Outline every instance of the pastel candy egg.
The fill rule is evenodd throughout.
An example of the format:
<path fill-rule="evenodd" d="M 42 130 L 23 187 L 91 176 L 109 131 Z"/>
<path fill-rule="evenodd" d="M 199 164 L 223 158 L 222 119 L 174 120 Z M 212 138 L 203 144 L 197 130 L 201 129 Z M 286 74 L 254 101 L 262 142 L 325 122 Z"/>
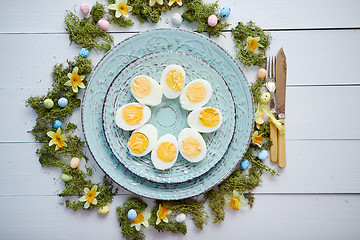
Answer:
<path fill-rule="evenodd" d="M 182 223 L 186 221 L 186 215 L 183 213 L 179 214 L 178 214 L 175 219 L 176 221 L 177 222 Z"/>
<path fill-rule="evenodd" d="M 132 220 L 136 219 L 137 215 L 137 212 L 133 209 L 131 209 L 129 210 L 127 215 L 128 219 L 132 221 Z"/>
<path fill-rule="evenodd" d="M 90 52 L 87 48 L 81 48 L 79 52 L 79 56 L 86 58 L 89 56 Z"/>
<path fill-rule="evenodd" d="M 262 161 L 265 161 L 268 157 L 268 151 L 267 150 L 263 150 L 259 152 L 257 157 Z"/>
<path fill-rule="evenodd" d="M 225 18 L 229 16 L 231 11 L 230 7 L 226 6 L 222 8 L 220 14 L 222 18 Z"/>
<path fill-rule="evenodd" d="M 45 108 L 50 109 L 54 106 L 54 102 L 50 99 L 45 99 L 43 103 L 43 104 Z"/>
<path fill-rule="evenodd" d="M 178 26 L 182 23 L 183 19 L 181 15 L 178 13 L 174 13 L 172 16 L 172 21 L 174 25 Z"/>
<path fill-rule="evenodd" d="M 248 159 L 245 159 L 241 161 L 240 165 L 241 169 L 245 170 L 249 167 L 250 163 Z"/>
<path fill-rule="evenodd" d="M 267 72 L 268 71 L 263 68 L 261 68 L 257 71 L 257 75 L 258 79 L 263 80 L 266 76 Z"/>
<path fill-rule="evenodd" d="M 62 123 L 60 120 L 55 120 L 53 124 L 53 128 L 57 129 L 62 127 L 63 124 Z"/>
<path fill-rule="evenodd" d="M 266 104 L 270 101 L 271 95 L 269 92 L 265 92 L 261 95 L 260 100 L 262 104 Z"/>
<path fill-rule="evenodd" d="M 64 182 L 68 182 L 72 180 L 74 178 L 72 176 L 67 174 L 63 173 L 61 177 L 61 178 Z"/>
<path fill-rule="evenodd" d="M 63 108 L 64 107 L 68 104 L 68 100 L 65 98 L 63 97 L 58 100 L 58 105 Z"/>
<path fill-rule="evenodd" d="M 85 16 L 89 13 L 90 9 L 87 3 L 82 3 L 80 6 L 80 10 L 83 15 Z"/>
<path fill-rule="evenodd" d="M 106 205 L 104 206 L 103 206 L 99 208 L 98 209 L 98 213 L 102 215 L 105 215 L 109 213 L 110 208 Z"/>
<path fill-rule="evenodd" d="M 217 16 L 213 14 L 214 15 L 210 15 L 208 18 L 208 25 L 212 27 L 216 26 L 216 25 L 218 22 Z"/>
<path fill-rule="evenodd" d="M 72 169 L 74 169 L 78 167 L 80 163 L 80 159 L 76 157 L 73 157 L 70 162 L 70 165 Z"/>
<path fill-rule="evenodd" d="M 107 20 L 103 19 L 101 19 L 98 21 L 98 25 L 102 30 L 107 31 L 109 29 L 110 25 L 110 24 Z"/>

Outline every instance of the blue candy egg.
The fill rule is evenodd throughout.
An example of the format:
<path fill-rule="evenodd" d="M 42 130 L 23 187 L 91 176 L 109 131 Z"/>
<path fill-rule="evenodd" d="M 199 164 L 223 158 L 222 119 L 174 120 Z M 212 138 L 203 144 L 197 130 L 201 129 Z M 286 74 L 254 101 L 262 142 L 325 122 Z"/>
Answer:
<path fill-rule="evenodd" d="M 53 124 L 53 128 L 57 129 L 62 127 L 63 123 L 59 120 L 55 120 Z"/>
<path fill-rule="evenodd" d="M 264 161 L 268 158 L 268 154 L 269 155 L 267 150 L 263 150 L 259 152 L 257 157 L 262 161 Z"/>
<path fill-rule="evenodd" d="M 220 14 L 222 18 L 225 18 L 229 16 L 231 11 L 230 7 L 226 6 L 222 8 Z"/>
<path fill-rule="evenodd" d="M 58 100 L 58 105 L 63 108 L 64 107 L 68 104 L 68 100 L 65 98 L 63 97 Z"/>
<path fill-rule="evenodd" d="M 250 163 L 248 159 L 245 159 L 241 161 L 240 165 L 241 169 L 245 170 L 249 167 Z"/>
<path fill-rule="evenodd" d="M 90 52 L 87 48 L 81 48 L 79 52 L 79 56 L 86 58 L 89 56 Z"/>
<path fill-rule="evenodd" d="M 133 209 L 131 209 L 129 210 L 127 215 L 128 219 L 132 221 L 132 220 L 136 219 L 137 215 L 137 212 Z"/>

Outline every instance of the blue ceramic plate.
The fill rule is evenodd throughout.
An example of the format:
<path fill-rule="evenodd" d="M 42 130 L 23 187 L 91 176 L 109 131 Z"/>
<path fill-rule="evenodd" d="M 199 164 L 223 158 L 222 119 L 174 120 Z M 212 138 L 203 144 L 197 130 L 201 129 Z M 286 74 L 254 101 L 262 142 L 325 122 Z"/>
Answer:
<path fill-rule="evenodd" d="M 254 121 L 254 106 L 250 87 L 243 73 L 237 64 L 228 53 L 215 43 L 202 35 L 182 30 L 168 29 L 157 29 L 137 34 L 120 43 L 107 53 L 94 69 L 91 74 L 84 93 L 81 110 L 82 125 L 86 141 L 92 155 L 100 167 L 112 180 L 126 189 L 138 195 L 150 198 L 165 200 L 182 199 L 198 195 L 210 189 L 221 182 L 229 176 L 241 160 L 249 145 L 251 138 Z M 124 167 L 114 155 L 106 142 L 102 124 L 102 111 L 105 95 L 111 83 L 120 71 L 131 62 L 149 53 L 161 51 L 178 51 L 192 54 L 202 59 L 215 68 L 227 83 L 234 99 L 236 112 L 236 124 L 233 138 L 227 151 L 220 161 L 206 173 L 197 178 L 181 183 L 157 183 L 141 178 Z"/>
<path fill-rule="evenodd" d="M 122 165 L 132 172 L 141 177 L 151 181 L 162 183 L 173 183 L 184 182 L 196 178 L 210 170 L 223 156 L 226 152 L 233 136 L 235 125 L 235 105 L 230 91 L 225 81 L 217 71 L 201 59 L 192 55 L 182 52 L 166 51 L 147 54 L 137 59 L 122 69 L 111 84 L 106 95 L 103 110 L 103 126 L 106 139 L 112 151 Z M 210 101 L 205 105 L 218 108 L 223 116 L 223 124 L 218 130 L 212 133 L 202 134 L 207 146 L 207 156 L 200 162 L 196 163 L 192 163 L 183 158 L 180 153 L 174 166 L 164 171 L 156 169 L 152 163 L 151 158 L 151 154 L 141 157 L 135 157 L 131 155 L 127 148 L 127 142 L 132 132 L 121 130 L 115 123 L 115 113 L 117 109 L 126 104 L 137 101 L 130 92 L 130 84 L 135 75 L 147 75 L 160 82 L 162 72 L 169 64 L 176 64 L 182 66 L 186 72 L 186 84 L 193 80 L 201 78 L 207 80 L 211 85 L 213 89 L 213 93 Z M 158 129 L 159 137 L 169 133 L 174 135 L 177 138 L 181 130 L 188 127 L 187 121 L 187 117 L 190 112 L 183 109 L 180 104 L 179 98 L 173 99 L 167 99 L 164 95 L 162 101 L 157 107 L 150 107 L 152 114 L 148 123 L 152 124 Z"/>

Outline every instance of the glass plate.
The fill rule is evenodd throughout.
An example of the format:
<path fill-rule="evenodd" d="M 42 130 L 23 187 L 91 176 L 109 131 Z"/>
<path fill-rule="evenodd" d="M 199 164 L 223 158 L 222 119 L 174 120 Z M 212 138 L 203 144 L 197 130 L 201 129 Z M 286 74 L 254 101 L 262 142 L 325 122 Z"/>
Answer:
<path fill-rule="evenodd" d="M 205 173 L 213 167 L 223 156 L 226 152 L 233 136 L 235 125 L 235 105 L 230 91 L 225 81 L 217 71 L 201 59 L 192 55 L 182 52 L 166 51 L 147 54 L 137 59 L 122 69 L 111 84 L 106 95 L 103 110 L 103 124 L 105 136 L 110 148 L 119 161 L 129 170 L 139 176 L 148 180 L 163 183 L 174 183 L 183 182 L 197 177 Z M 120 129 L 115 123 L 115 113 L 117 109 L 126 104 L 137 101 L 130 92 L 130 84 L 135 75 L 147 75 L 160 82 L 162 72 L 169 64 L 176 64 L 181 66 L 185 69 L 186 75 L 186 83 L 199 78 L 206 79 L 211 85 L 213 89 L 213 93 L 210 101 L 205 105 L 218 108 L 223 116 L 223 124 L 217 131 L 210 133 L 202 134 L 207 146 L 207 156 L 200 162 L 192 163 L 183 158 L 180 153 L 174 166 L 164 171 L 154 167 L 151 160 L 151 154 L 141 157 L 135 157 L 131 155 L 127 148 L 127 142 L 132 132 Z M 158 130 L 160 137 L 168 133 L 172 134 L 177 138 L 181 130 L 188 127 L 187 121 L 187 117 L 190 112 L 183 109 L 180 104 L 179 98 L 173 99 L 167 99 L 164 95 L 162 101 L 157 107 L 150 107 L 152 114 L 148 123 L 153 124 Z"/>
<path fill-rule="evenodd" d="M 99 166 L 112 180 L 127 190 L 144 197 L 165 200 L 171 200 L 182 199 L 198 195 L 210 189 L 221 182 L 229 176 L 241 160 L 250 143 L 254 121 L 254 105 L 249 84 L 240 68 L 227 52 L 211 40 L 199 34 L 177 29 L 157 29 L 137 34 L 121 42 L 106 54 L 92 71 L 83 96 L 81 110 L 82 125 L 86 142 L 92 155 Z M 236 123 L 234 135 L 228 150 L 220 161 L 206 173 L 197 178 L 185 182 L 173 184 L 152 182 L 133 174 L 118 161 L 107 144 L 103 130 L 101 114 L 105 96 L 108 89 L 115 76 L 130 62 L 146 54 L 160 51 L 179 51 L 192 54 L 204 60 L 218 71 L 227 83 L 234 99 L 236 112 Z"/>

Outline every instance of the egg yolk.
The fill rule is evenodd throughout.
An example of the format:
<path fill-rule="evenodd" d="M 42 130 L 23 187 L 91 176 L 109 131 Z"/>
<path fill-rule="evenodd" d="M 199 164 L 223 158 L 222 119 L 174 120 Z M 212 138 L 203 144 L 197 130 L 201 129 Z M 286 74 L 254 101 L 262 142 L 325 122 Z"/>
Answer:
<path fill-rule="evenodd" d="M 182 143 L 182 150 L 185 155 L 190 158 L 194 158 L 200 154 L 202 149 L 200 143 L 196 138 L 192 137 L 187 137 Z"/>
<path fill-rule="evenodd" d="M 203 84 L 199 83 L 194 83 L 190 85 L 189 86 L 186 91 L 186 95 L 188 99 L 192 102 L 196 103 L 200 102 L 205 99 L 206 95 L 206 90 Z"/>
<path fill-rule="evenodd" d="M 201 124 L 206 127 L 213 127 L 217 126 L 220 120 L 220 118 L 219 114 L 217 110 L 213 108 L 207 108 L 203 110 L 202 110 L 199 115 L 199 119 Z"/>
<path fill-rule="evenodd" d="M 141 106 L 133 105 L 129 105 L 125 107 L 124 108 L 122 112 L 122 113 L 124 121 L 130 125 L 135 125 L 140 123 L 143 118 L 143 107 Z"/>
<path fill-rule="evenodd" d="M 184 76 L 180 71 L 176 70 L 171 70 L 173 71 L 169 71 L 166 75 L 166 82 L 169 88 L 173 90 L 178 91 L 182 90 L 182 89 L 184 85 Z"/>
<path fill-rule="evenodd" d="M 162 143 L 161 143 L 157 150 L 157 155 L 160 160 L 164 162 L 170 162 L 174 160 L 176 156 L 177 150 L 174 144 L 173 144 L 169 142 L 164 142 Z"/>
<path fill-rule="evenodd" d="M 131 88 L 135 96 L 140 97 L 138 98 L 143 98 L 149 95 L 151 91 L 151 84 L 149 80 L 145 77 L 141 76 L 142 77 L 137 77 L 131 84 Z"/>
<path fill-rule="evenodd" d="M 149 141 L 147 137 L 147 136 L 142 133 L 138 132 L 134 132 L 130 137 L 128 141 L 129 148 L 135 153 L 140 154 L 144 152 L 146 150 L 149 145 Z"/>

